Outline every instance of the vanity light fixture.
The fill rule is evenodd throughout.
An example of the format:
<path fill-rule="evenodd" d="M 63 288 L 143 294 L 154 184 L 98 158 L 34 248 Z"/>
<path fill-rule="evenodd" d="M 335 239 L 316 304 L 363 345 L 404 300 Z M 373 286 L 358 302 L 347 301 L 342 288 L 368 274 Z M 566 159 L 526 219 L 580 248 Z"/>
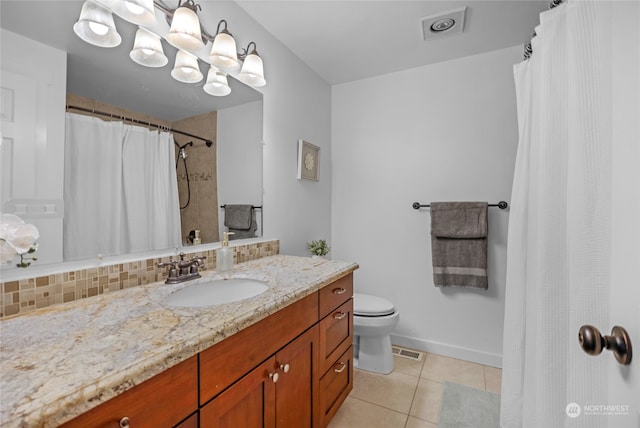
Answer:
<path fill-rule="evenodd" d="M 168 59 L 164 54 L 161 42 L 160 37 L 143 27 L 139 27 L 136 33 L 133 50 L 130 53 L 130 57 L 137 63 L 144 66 L 157 68 L 165 65 L 168 63 Z"/>
<path fill-rule="evenodd" d="M 228 95 L 232 91 L 228 84 L 227 78 L 227 74 L 217 69 L 213 66 L 211 66 L 208 72 L 207 79 L 205 84 L 203 90 L 209 94 L 215 96 L 224 96 Z"/>
<path fill-rule="evenodd" d="M 244 51 L 244 62 L 241 70 L 239 74 L 239 79 L 243 82 L 251 86 L 258 87 L 264 86 L 266 83 L 264 76 L 263 62 L 256 50 L 256 44 L 252 41 Z M 253 50 L 247 54 L 247 53 L 253 44 Z"/>
<path fill-rule="evenodd" d="M 114 21 L 111 10 L 92 0 L 88 0 L 83 3 L 79 20 L 74 24 L 73 29 L 76 34 L 84 41 L 93 45 L 101 47 L 113 47 L 118 46 L 121 42 L 121 37 L 116 30 Z"/>
<path fill-rule="evenodd" d="M 226 20 L 221 20 L 218 24 L 216 35 L 214 39 L 209 57 L 210 63 L 224 70 L 234 70 L 238 68 L 239 64 L 238 59 L 238 55 L 236 51 L 236 42 L 232 35 L 228 32 Z M 220 27 L 224 23 L 224 27 L 221 31 Z"/>
<path fill-rule="evenodd" d="M 166 37 L 171 44 L 178 48 L 186 50 L 196 50 L 203 47 L 204 43 L 202 37 L 199 19 L 197 15 L 197 10 L 201 8 L 191 0 L 187 0 L 183 3 L 180 3 L 179 7 L 174 11 L 171 22 L 171 27 L 169 33 Z"/>
<path fill-rule="evenodd" d="M 148 25 L 150 26 L 156 24 L 155 10 L 153 0 L 122 0 L 118 1 L 112 0 L 99 0 L 109 7 L 120 17 L 132 23 L 140 25 Z"/>
<path fill-rule="evenodd" d="M 177 53 L 173 70 L 171 72 L 171 76 L 178 81 L 185 83 L 196 83 L 202 81 L 203 75 L 199 68 L 196 56 L 184 50 L 180 49 Z"/>
<path fill-rule="evenodd" d="M 256 49 L 256 43 L 252 41 L 240 52 L 236 52 L 236 42 L 227 28 L 227 21 L 223 19 L 219 21 L 214 37 L 201 26 L 197 13 L 202 8 L 192 0 L 178 0 L 178 8 L 172 9 L 161 0 L 86 0 L 83 4 L 79 20 L 74 25 L 74 30 L 79 37 L 91 44 L 103 47 L 115 47 L 121 43 L 121 38 L 116 29 L 112 13 L 132 23 L 139 25 L 130 57 L 138 64 L 149 67 L 161 67 L 167 64 L 168 60 L 162 49 L 162 38 L 178 49 L 175 65 L 170 74 L 177 80 L 187 83 L 196 83 L 202 80 L 203 76 L 199 68 L 198 59 L 210 65 L 204 91 L 215 96 L 225 96 L 231 92 L 227 79 L 228 73 L 235 74 L 239 70 L 237 76 L 240 81 L 254 87 L 260 87 L 266 85 L 263 62 Z M 156 25 L 156 11 L 162 12 L 171 28 L 167 34 L 157 34 L 157 25 L 152 32 L 148 27 Z M 201 50 L 210 41 L 212 45 L 208 58 L 203 60 Z"/>

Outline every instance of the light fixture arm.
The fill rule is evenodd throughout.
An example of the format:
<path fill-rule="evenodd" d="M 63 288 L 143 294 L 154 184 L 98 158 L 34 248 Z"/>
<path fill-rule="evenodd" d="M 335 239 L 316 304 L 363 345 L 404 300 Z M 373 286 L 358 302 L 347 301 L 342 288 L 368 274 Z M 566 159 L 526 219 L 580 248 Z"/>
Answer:
<path fill-rule="evenodd" d="M 251 41 L 246 48 L 243 49 L 242 52 L 238 53 L 238 57 L 240 60 L 244 60 L 247 56 L 251 54 L 256 54 L 257 56 L 256 43 L 252 41 Z M 251 49 L 252 44 L 253 45 L 253 49 Z"/>
<path fill-rule="evenodd" d="M 223 20 L 220 20 L 217 26 L 216 36 L 222 32 L 229 34 L 227 27 L 227 22 L 225 19 L 221 19 Z M 224 24 L 224 27 L 221 31 L 221 28 L 220 28 L 222 24 Z"/>

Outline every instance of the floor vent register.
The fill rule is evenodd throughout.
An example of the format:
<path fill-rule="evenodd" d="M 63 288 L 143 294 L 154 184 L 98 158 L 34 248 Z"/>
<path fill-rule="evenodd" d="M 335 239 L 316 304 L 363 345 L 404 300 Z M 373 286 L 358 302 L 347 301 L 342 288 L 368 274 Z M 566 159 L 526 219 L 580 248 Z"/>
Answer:
<path fill-rule="evenodd" d="M 422 361 L 423 356 L 423 352 L 417 351 L 396 346 L 392 346 L 393 354 L 402 357 L 410 359 L 416 361 Z"/>

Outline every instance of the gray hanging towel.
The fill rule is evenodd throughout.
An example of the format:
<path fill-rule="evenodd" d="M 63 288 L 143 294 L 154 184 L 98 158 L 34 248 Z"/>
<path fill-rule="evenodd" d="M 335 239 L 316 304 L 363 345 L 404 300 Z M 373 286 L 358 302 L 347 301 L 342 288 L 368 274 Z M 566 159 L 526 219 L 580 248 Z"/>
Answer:
<path fill-rule="evenodd" d="M 243 230 L 250 230 L 252 225 L 253 215 L 253 206 L 244 204 L 242 205 L 233 205 L 227 204 L 225 207 L 225 219 L 224 224 L 228 229 Z"/>
<path fill-rule="evenodd" d="M 433 273 L 434 284 L 438 287 L 461 286 L 488 289 L 487 269 L 487 239 L 488 233 L 487 210 L 488 206 L 487 202 L 432 202 L 430 206 L 431 218 L 431 238 Z"/>
<path fill-rule="evenodd" d="M 240 204 L 242 205 L 231 205 L 227 204 L 225 207 L 225 225 L 228 229 L 229 232 L 233 232 L 235 234 L 229 236 L 229 240 L 243 239 L 255 237 L 257 228 L 256 213 L 254 207 L 251 205 Z"/>
<path fill-rule="evenodd" d="M 248 238 L 252 238 L 256 236 L 257 226 L 256 215 L 255 208 L 252 212 L 252 218 L 251 227 L 248 229 L 237 229 L 229 228 L 229 231 L 235 233 L 229 236 L 229 240 L 243 239 Z"/>

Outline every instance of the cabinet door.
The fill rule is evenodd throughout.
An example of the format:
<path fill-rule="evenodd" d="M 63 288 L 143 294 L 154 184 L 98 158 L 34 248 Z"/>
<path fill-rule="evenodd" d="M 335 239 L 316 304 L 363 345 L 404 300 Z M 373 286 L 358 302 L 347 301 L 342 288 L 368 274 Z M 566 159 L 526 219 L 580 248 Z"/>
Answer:
<path fill-rule="evenodd" d="M 276 364 L 276 357 L 271 357 L 232 386 L 202 408 L 200 414 L 200 426 L 204 428 L 275 428 L 275 409 L 276 385 L 279 375 L 274 368 Z"/>
<path fill-rule="evenodd" d="M 65 424 L 63 428 L 117 428 L 121 426 L 121 422 L 128 421 L 129 425 L 136 428 L 151 428 L 172 427 L 192 413 L 197 410 L 197 357 L 195 356 L 159 374 Z"/>
<path fill-rule="evenodd" d="M 183 421 L 179 424 L 174 427 L 176 428 L 198 428 L 199 426 L 198 417 L 198 413 L 196 412 L 188 418 Z"/>
<path fill-rule="evenodd" d="M 318 347 L 318 329 L 316 325 L 284 348 L 276 354 L 276 366 L 280 374 L 276 387 L 276 419 L 278 428 L 299 427 L 314 427 L 314 405 L 314 398 L 318 389 L 317 376 L 316 372 Z"/>

